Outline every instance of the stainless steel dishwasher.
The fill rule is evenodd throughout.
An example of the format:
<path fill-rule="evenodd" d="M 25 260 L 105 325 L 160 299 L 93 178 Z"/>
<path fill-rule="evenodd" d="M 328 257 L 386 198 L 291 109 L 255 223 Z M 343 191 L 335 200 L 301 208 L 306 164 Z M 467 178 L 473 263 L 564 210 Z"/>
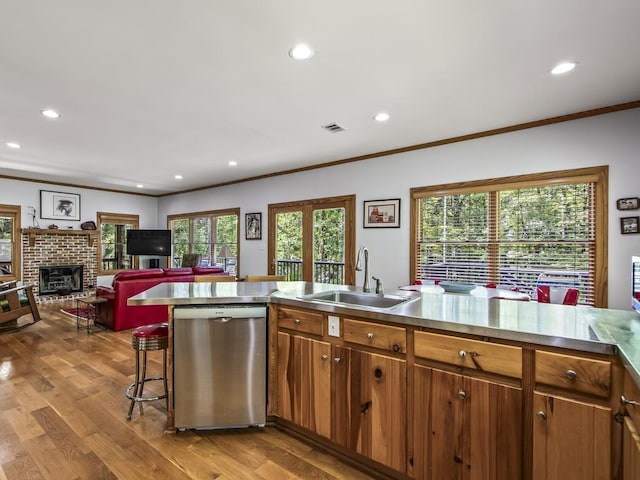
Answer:
<path fill-rule="evenodd" d="M 267 310 L 264 304 L 252 305 L 221 305 L 201 307 L 175 307 L 173 316 L 173 367 L 175 426 L 179 429 L 195 428 L 200 429 L 227 428 L 254 426 L 264 426 L 266 414 L 266 363 L 267 349 L 266 322 Z"/>

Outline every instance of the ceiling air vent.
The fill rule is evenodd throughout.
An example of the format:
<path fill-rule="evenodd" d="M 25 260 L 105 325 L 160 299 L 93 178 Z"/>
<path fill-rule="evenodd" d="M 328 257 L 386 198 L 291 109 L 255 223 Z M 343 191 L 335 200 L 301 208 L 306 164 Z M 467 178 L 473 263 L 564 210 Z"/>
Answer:
<path fill-rule="evenodd" d="M 346 129 L 336 123 L 329 123 L 331 124 L 323 125 L 322 128 L 331 133 L 336 133 L 344 131 Z"/>

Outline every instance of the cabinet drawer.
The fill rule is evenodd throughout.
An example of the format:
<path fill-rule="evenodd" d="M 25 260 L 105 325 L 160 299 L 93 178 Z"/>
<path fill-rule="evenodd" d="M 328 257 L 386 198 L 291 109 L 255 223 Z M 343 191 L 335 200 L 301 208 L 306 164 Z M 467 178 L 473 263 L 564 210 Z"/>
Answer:
<path fill-rule="evenodd" d="M 359 321 L 351 319 L 344 319 L 343 323 L 344 331 L 344 341 L 374 347 L 398 353 L 406 353 L 406 331 L 404 328 Z"/>
<path fill-rule="evenodd" d="M 610 394 L 611 382 L 611 362 L 542 351 L 535 351 L 535 378 L 537 383 L 554 386 L 579 392 L 586 393 L 608 398 Z"/>
<path fill-rule="evenodd" d="M 517 378 L 522 378 L 522 349 L 518 347 L 503 345 L 463 338 L 416 331 L 414 338 L 415 356 L 427 359 L 476 370 L 491 373 Z"/>
<path fill-rule="evenodd" d="M 624 378 L 623 395 L 627 401 L 637 402 L 640 403 L 640 389 L 628 372 L 625 372 Z M 636 405 L 632 403 L 626 403 L 625 408 L 635 425 L 640 428 L 640 405 Z"/>
<path fill-rule="evenodd" d="M 303 310 L 292 309 L 280 307 L 278 310 L 278 327 L 316 335 L 322 336 L 324 331 L 324 318 L 322 314 Z"/>

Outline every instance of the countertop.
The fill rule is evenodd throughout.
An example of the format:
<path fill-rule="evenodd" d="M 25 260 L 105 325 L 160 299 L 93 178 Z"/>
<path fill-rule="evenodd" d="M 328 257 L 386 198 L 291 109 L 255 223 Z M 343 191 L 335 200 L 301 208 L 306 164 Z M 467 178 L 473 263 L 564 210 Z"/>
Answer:
<path fill-rule="evenodd" d="M 490 290 L 480 287 L 468 294 L 443 293 L 439 288 L 423 288 L 419 291 L 399 290 L 384 292 L 388 294 L 410 296 L 412 300 L 390 309 L 339 305 L 301 299 L 302 296 L 334 290 L 360 291 L 355 287 L 303 282 L 175 282 L 159 284 L 128 299 L 128 305 L 191 305 L 257 303 L 273 303 L 309 308 L 342 316 L 355 315 L 373 320 L 441 330 L 571 349 L 595 353 L 618 354 L 636 382 L 640 386 L 640 315 L 633 311 L 545 304 L 490 298 Z"/>

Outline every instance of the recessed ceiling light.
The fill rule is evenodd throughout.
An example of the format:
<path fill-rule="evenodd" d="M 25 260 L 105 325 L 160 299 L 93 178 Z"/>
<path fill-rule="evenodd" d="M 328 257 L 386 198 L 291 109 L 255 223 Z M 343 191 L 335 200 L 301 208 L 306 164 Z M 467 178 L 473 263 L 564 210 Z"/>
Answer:
<path fill-rule="evenodd" d="M 21 147 L 22 146 L 18 143 L 14 142 L 6 142 L 6 146 L 10 148 L 16 149 L 20 149 Z"/>
<path fill-rule="evenodd" d="M 182 175 L 176 175 L 173 177 L 177 180 L 181 180 L 183 178 Z"/>
<path fill-rule="evenodd" d="M 230 166 L 236 166 L 237 164 L 237 162 L 235 161 L 229 161 L 228 164 Z"/>
<path fill-rule="evenodd" d="M 573 62 L 564 62 L 557 64 L 551 71 L 552 74 L 557 75 L 561 74 L 566 73 L 572 70 L 576 67 L 577 63 Z"/>
<path fill-rule="evenodd" d="M 379 122 L 383 122 L 387 121 L 390 117 L 389 114 L 388 114 L 384 112 L 381 112 L 374 116 L 374 119 Z"/>
<path fill-rule="evenodd" d="M 60 117 L 60 114 L 54 110 L 50 109 L 45 109 L 41 111 L 41 113 L 42 115 L 48 118 L 56 119 Z"/>
<path fill-rule="evenodd" d="M 313 56 L 314 52 L 309 45 L 302 43 L 296 45 L 289 50 L 289 55 L 292 59 L 297 60 L 304 60 L 308 59 Z"/>
<path fill-rule="evenodd" d="M 143 185 L 141 184 L 137 184 L 137 188 L 143 188 Z"/>

